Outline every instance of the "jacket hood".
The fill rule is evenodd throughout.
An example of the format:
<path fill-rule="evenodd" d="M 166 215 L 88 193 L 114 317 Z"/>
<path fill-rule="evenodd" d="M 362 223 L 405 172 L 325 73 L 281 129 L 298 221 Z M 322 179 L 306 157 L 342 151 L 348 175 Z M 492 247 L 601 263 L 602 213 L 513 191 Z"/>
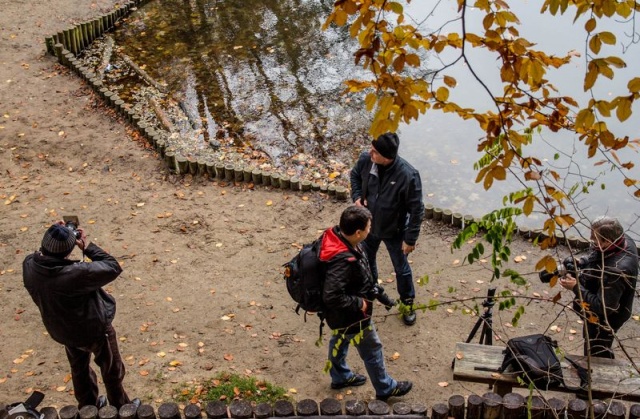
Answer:
<path fill-rule="evenodd" d="M 320 256 L 320 261 L 326 262 L 330 260 L 341 253 L 350 252 L 349 248 L 343 241 L 338 234 L 339 229 L 335 227 L 326 230 L 323 236 L 321 247 Z"/>

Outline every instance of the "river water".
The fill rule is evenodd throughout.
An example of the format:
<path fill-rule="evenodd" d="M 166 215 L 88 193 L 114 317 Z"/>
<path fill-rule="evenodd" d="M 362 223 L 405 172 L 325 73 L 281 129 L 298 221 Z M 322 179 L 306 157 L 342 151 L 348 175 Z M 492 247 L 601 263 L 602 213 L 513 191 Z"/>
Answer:
<path fill-rule="evenodd" d="M 208 139 L 222 136 L 270 155 L 276 165 L 284 165 L 300 153 L 323 160 L 342 162 L 348 167 L 369 142 L 366 133 L 370 119 L 359 95 L 341 96 L 343 80 L 365 75 L 352 61 L 356 46 L 343 28 L 321 31 L 320 26 L 331 9 L 332 2 L 320 0 L 163 0 L 149 3 L 133 14 L 115 34 L 121 50 L 143 66 L 153 77 L 166 84 L 192 120 L 202 124 L 201 147 L 207 147 Z M 420 170 L 424 185 L 426 202 L 461 213 L 479 216 L 501 205 L 503 196 L 518 185 L 508 182 L 496 183 L 489 192 L 474 182 L 476 175 L 472 164 L 480 157 L 475 146 L 483 134 L 474 124 L 440 112 L 430 112 L 418 121 L 400 128 L 400 154 Z M 605 213 L 619 217 L 632 231 L 640 231 L 635 223 L 640 213 L 640 207 L 617 173 L 610 173 L 607 166 L 594 166 L 580 143 L 570 135 L 543 133 L 535 135 L 529 153 L 549 160 L 564 177 L 564 186 L 569 186 L 581 180 L 577 172 L 596 180 L 589 193 L 578 196 L 576 209 L 586 220 Z M 541 19 L 537 15 L 539 2 L 521 0 L 514 2 L 516 14 L 527 19 L 521 27 L 522 35 L 537 43 L 541 49 L 561 54 L 574 50 L 584 53 L 583 22 L 572 23 L 572 16 Z M 414 0 L 408 12 L 425 32 L 438 27 L 454 16 L 453 1 L 440 2 L 434 11 L 431 3 Z M 458 65 L 450 71 L 458 80 L 458 86 L 452 94 L 462 105 L 478 108 L 490 107 L 488 99 L 463 65 Z M 577 58 L 567 70 L 551 73 L 550 78 L 563 93 L 580 99 L 585 58 Z M 629 66 L 616 74 L 619 80 L 597 84 L 597 93 L 608 96 L 621 94 L 632 71 L 640 67 L 640 55 L 634 46 L 622 56 Z M 472 64 L 492 89 L 499 89 L 496 59 L 481 52 L 471 51 Z M 637 138 L 640 131 L 640 106 L 634 106 L 635 114 L 624 124 L 615 124 L 615 134 Z M 527 219 L 517 220 L 521 224 L 539 228 L 539 218 L 535 214 Z M 624 153 L 620 158 L 638 161 L 637 153 Z M 611 22 L 620 37 L 629 26 L 620 29 L 620 23 Z M 622 49 L 618 46 L 608 48 L 608 53 L 620 55 Z M 479 13 L 471 9 L 468 13 L 470 24 Z M 437 67 L 439 62 L 426 60 L 429 67 Z M 640 178 L 637 168 L 630 175 Z M 552 161 L 556 153 L 565 157 Z"/>

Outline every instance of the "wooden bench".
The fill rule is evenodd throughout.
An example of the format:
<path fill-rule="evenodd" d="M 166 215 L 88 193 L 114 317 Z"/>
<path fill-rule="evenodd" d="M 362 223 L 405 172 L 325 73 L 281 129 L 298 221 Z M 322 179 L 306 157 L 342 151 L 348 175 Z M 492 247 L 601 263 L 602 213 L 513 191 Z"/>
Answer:
<path fill-rule="evenodd" d="M 521 387 L 515 374 L 495 372 L 500 368 L 504 355 L 504 347 L 469 343 L 457 343 L 453 369 L 453 379 L 463 381 L 493 384 L 494 392 L 502 396 L 512 391 L 513 387 Z M 640 375 L 628 361 L 599 358 L 591 358 L 591 376 L 593 397 L 601 399 L 614 398 L 623 400 L 640 401 Z M 565 360 L 561 360 L 564 380 L 568 386 L 579 387 L 580 381 L 575 368 Z M 586 368 L 587 358 L 583 356 L 569 355 L 571 359 Z M 552 391 L 574 392 L 571 390 L 562 387 L 550 389 Z"/>

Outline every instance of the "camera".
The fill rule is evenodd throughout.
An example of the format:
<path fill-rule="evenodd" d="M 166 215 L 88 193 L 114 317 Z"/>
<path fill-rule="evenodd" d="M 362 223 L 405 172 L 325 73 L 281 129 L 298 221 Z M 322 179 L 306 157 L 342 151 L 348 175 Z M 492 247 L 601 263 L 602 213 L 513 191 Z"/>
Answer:
<path fill-rule="evenodd" d="M 74 215 L 69 215 L 71 216 L 63 216 L 63 220 L 65 224 L 65 228 L 66 227 L 73 232 L 74 235 L 77 241 L 81 238 L 81 233 L 78 229 L 79 225 L 79 221 L 78 217 Z"/>
<path fill-rule="evenodd" d="M 396 305 L 396 301 L 392 300 L 385 291 L 383 287 L 377 284 L 373 288 L 372 295 L 373 293 L 373 298 L 383 304 L 386 310 L 389 311 L 392 307 Z"/>
<path fill-rule="evenodd" d="M 577 270 L 585 266 L 586 262 L 581 259 L 575 260 L 571 257 L 566 257 L 562 262 L 557 264 L 559 268 L 551 272 L 545 270 L 539 271 L 539 278 L 542 283 L 549 283 L 553 277 L 562 277 L 569 273 L 576 278 L 578 277 Z"/>

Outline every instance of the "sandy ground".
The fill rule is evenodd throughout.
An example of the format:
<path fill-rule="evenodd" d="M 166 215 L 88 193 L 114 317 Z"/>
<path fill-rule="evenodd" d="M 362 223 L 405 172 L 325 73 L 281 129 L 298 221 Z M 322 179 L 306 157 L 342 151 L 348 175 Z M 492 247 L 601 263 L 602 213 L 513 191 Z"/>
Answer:
<path fill-rule="evenodd" d="M 92 3 L 75 0 L 1 0 L 0 17 L 0 294 L 0 404 L 22 400 L 35 388 L 46 393 L 43 405 L 60 406 L 75 404 L 64 349 L 45 334 L 37 309 L 22 286 L 21 263 L 27 254 L 36 250 L 46 227 L 66 214 L 78 215 L 90 238 L 117 257 L 125 271 L 108 289 L 118 300 L 118 314 L 114 323 L 128 368 L 125 384 L 131 395 L 154 405 L 173 400 L 181 383 L 202 381 L 223 370 L 260 377 L 291 390 L 292 400 L 329 397 L 369 399 L 375 395 L 370 384 L 348 391 L 331 391 L 328 376 L 322 373 L 328 348 L 316 348 L 317 322 L 312 318 L 306 323 L 296 314 L 281 277 L 281 265 L 295 253 L 297 245 L 313 240 L 320 230 L 334 224 L 345 205 L 317 194 L 305 195 L 237 185 L 221 185 L 204 178 L 171 176 L 150 149 L 132 139 L 129 127 L 94 97 L 85 84 L 45 55 L 44 36 L 110 9 L 116 1 L 102 0 Z M 527 274 L 532 285 L 519 289 L 501 280 L 490 284 L 487 265 L 461 265 L 465 253 L 449 249 L 457 230 L 425 221 L 418 247 L 411 259 L 416 278 L 428 275 L 429 283 L 417 289 L 418 302 L 475 298 L 466 305 L 480 304 L 490 285 L 535 297 L 517 328 L 510 325 L 512 313 L 494 311 L 496 334 L 504 338 L 542 331 L 551 326 L 570 352 L 580 352 L 580 329 L 573 314 L 559 314 L 561 307 L 537 300 L 557 293 L 540 284 L 532 266 L 544 253 L 524 240 L 513 244 L 512 254 L 521 256 L 521 262 L 508 264 Z M 388 369 L 394 378 L 415 381 L 414 389 L 404 400 L 432 405 L 456 394 L 486 393 L 487 386 L 453 382 L 450 368 L 455 342 L 465 340 L 477 318 L 463 314 L 464 303 L 457 302 L 420 314 L 415 327 L 404 327 L 396 312 L 376 311 L 376 322 L 385 347 Z M 380 253 L 381 274 L 390 296 L 398 297 L 387 255 Z M 355 371 L 365 372 L 354 350 L 349 359 Z M 638 336 L 638 323 L 625 326 L 627 336 Z"/>

